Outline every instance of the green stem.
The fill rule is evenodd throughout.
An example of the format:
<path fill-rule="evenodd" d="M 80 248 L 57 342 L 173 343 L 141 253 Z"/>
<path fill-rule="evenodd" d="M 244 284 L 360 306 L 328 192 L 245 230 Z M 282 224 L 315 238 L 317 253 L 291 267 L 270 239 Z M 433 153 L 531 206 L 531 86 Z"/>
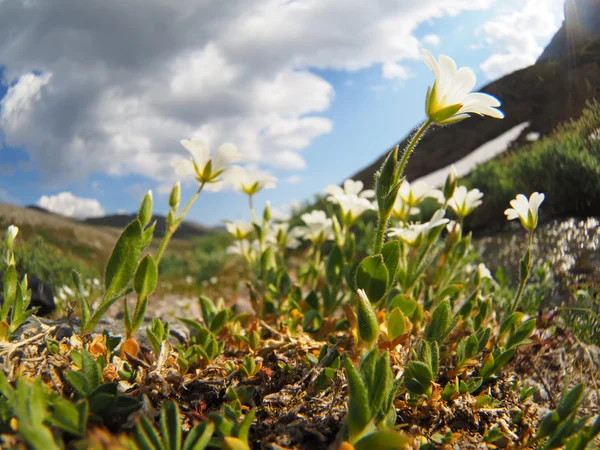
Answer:
<path fill-rule="evenodd" d="M 531 263 L 530 263 L 525 275 L 520 281 L 519 287 L 513 303 L 507 312 L 507 316 L 514 313 L 520 302 L 523 291 L 528 279 L 530 275 L 531 267 Z M 527 251 L 531 254 L 532 242 L 533 234 L 533 230 L 529 230 L 529 243 Z"/>
<path fill-rule="evenodd" d="M 378 226 L 375 244 L 374 254 L 382 253 L 381 252 L 385 238 L 385 232 L 387 228 L 391 214 L 391 211 L 384 217 L 381 216 L 381 210 L 380 212 L 380 216 L 378 220 Z"/>
<path fill-rule="evenodd" d="M 258 220 L 257 217 L 253 204 L 253 195 L 248 195 L 249 203 L 249 207 L 253 220 L 254 223 L 258 224 Z"/>
<path fill-rule="evenodd" d="M 408 160 L 416 145 L 427 129 L 433 122 L 431 119 L 428 119 L 417 131 L 406 148 L 400 161 L 398 172 L 401 178 Z M 376 254 L 381 252 L 385 238 L 385 232 L 387 228 L 391 214 L 391 211 L 384 215 L 379 211 L 378 229 L 375 242 L 374 253 Z"/>
<path fill-rule="evenodd" d="M 206 182 L 202 182 L 199 187 L 195 193 L 190 199 L 186 205 L 181 211 L 179 215 L 175 218 L 173 226 L 168 226 L 155 258 L 156 265 L 158 266 L 160 261 L 167 246 L 172 236 L 178 228 L 180 220 L 182 219 L 198 197 L 204 186 Z"/>
<path fill-rule="evenodd" d="M 399 169 L 400 176 L 402 176 L 405 167 L 409 158 L 414 150 L 416 145 L 423 135 L 427 129 L 433 122 L 431 119 L 428 119 L 417 131 L 411 140 L 408 146 L 405 150 L 401 159 Z"/>

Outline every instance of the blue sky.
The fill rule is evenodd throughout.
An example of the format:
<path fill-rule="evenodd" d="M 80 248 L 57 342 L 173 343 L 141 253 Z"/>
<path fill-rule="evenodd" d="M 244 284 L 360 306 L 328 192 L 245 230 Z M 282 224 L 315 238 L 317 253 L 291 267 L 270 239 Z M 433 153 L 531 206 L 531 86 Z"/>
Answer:
<path fill-rule="evenodd" d="M 283 211 L 294 201 L 308 200 L 327 185 L 340 182 L 381 155 L 385 149 L 404 137 L 423 117 L 424 95 L 433 77 L 418 55 L 420 47 L 452 56 L 459 65 L 473 68 L 480 86 L 501 75 L 533 63 L 562 22 L 562 0 L 460 0 L 409 2 L 402 0 L 374 0 L 369 3 L 347 0 L 237 1 L 231 10 L 218 1 L 198 9 L 183 1 L 152 0 L 144 3 L 103 1 L 89 2 L 87 8 L 70 0 L 34 1 L 25 4 L 0 2 L 0 143 L 0 201 L 23 205 L 38 204 L 75 217 L 136 210 L 145 190 L 154 190 L 156 211 L 165 214 L 168 188 L 176 179 L 169 162 L 185 153 L 178 140 L 192 136 L 206 139 L 212 148 L 230 140 L 246 155 L 245 164 L 277 176 L 278 187 L 258 194 L 257 206 L 268 200 Z M 248 217 L 246 198 L 237 192 L 204 193 L 187 217 L 205 224 Z M 193 182 L 183 184 L 184 198 L 194 192 Z"/>

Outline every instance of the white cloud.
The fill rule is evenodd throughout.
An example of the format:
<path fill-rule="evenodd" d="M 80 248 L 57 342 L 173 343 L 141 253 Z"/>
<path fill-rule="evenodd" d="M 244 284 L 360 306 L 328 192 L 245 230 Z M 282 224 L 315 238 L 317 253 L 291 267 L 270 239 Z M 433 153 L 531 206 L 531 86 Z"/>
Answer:
<path fill-rule="evenodd" d="M 429 34 L 425 36 L 424 36 L 422 40 L 423 44 L 427 45 L 428 46 L 435 47 L 439 46 L 439 45 L 441 41 L 439 35 L 435 34 Z"/>
<path fill-rule="evenodd" d="M 283 180 L 284 183 L 291 184 L 297 184 L 302 182 L 303 181 L 303 177 L 299 175 L 290 175 Z"/>
<path fill-rule="evenodd" d="M 406 0 L 295 0 L 246 0 L 232 1 L 149 0 L 77 2 L 72 0 L 30 0 L 26 2 L 0 2 L 0 60 L 4 68 L 4 84 L 12 86 L 1 105 L 0 128 L 6 145 L 25 148 L 47 181 L 62 186 L 95 172 L 107 172 L 114 175 L 137 174 L 168 184 L 175 178 L 169 162 L 185 152 L 177 143 L 185 137 L 203 137 L 213 147 L 228 141 L 237 145 L 250 161 L 280 168 L 302 169 L 306 164 L 301 153 L 316 137 L 331 132 L 333 124 L 324 115 L 334 99 L 334 87 L 310 69 L 329 69 L 351 72 L 381 64 L 392 78 L 404 79 L 408 74 L 400 62 L 419 57 L 419 42 L 412 34 L 420 23 L 462 11 L 488 8 L 494 0 L 424 0 L 417 2 Z"/>
<path fill-rule="evenodd" d="M 382 76 L 387 79 L 395 79 L 399 81 L 403 81 L 408 79 L 414 76 L 410 72 L 407 68 L 398 64 L 394 62 L 385 62 L 382 67 Z"/>
<path fill-rule="evenodd" d="M 496 52 L 483 62 L 480 67 L 488 79 L 494 79 L 506 74 L 533 64 L 542 52 L 545 45 L 558 29 L 564 16 L 563 10 L 564 0 L 518 0 L 510 10 L 504 10 L 491 20 L 486 22 L 479 28 L 478 33 L 483 34 L 485 42 L 494 48 Z"/>
<path fill-rule="evenodd" d="M 90 198 L 84 198 L 75 196 L 70 192 L 62 192 L 58 194 L 50 196 L 44 195 L 38 200 L 37 205 L 49 211 L 60 214 L 67 217 L 72 217 L 78 219 L 82 219 L 90 217 L 96 217 L 105 215 L 105 212 L 98 200 Z"/>

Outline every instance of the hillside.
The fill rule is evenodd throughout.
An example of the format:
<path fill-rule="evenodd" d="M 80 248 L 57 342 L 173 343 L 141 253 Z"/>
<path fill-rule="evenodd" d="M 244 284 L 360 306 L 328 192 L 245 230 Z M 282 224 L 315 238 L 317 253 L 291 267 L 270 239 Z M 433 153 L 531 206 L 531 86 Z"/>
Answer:
<path fill-rule="evenodd" d="M 413 180 L 445 167 L 468 155 L 474 150 L 520 124 L 530 122 L 529 126 L 524 128 L 508 149 L 514 149 L 526 142 L 526 136 L 532 132 L 539 133 L 542 137 L 549 134 L 559 124 L 569 119 L 579 117 L 587 99 L 600 97 L 600 41 L 598 37 L 600 29 L 600 2 L 596 0 L 576 0 L 573 7 L 567 8 L 565 21 L 540 58 L 534 65 L 507 75 L 478 89 L 500 98 L 506 118 L 502 120 L 493 120 L 476 117 L 449 127 L 432 129 L 420 142 L 418 151 L 412 156 L 406 170 L 407 180 Z M 369 185 L 388 152 L 387 151 L 370 165 L 351 176 Z M 400 143 L 400 148 L 407 146 L 409 134 Z M 586 26 L 580 25 L 583 20 Z"/>
<path fill-rule="evenodd" d="M 122 226 L 115 221 L 113 226 L 109 223 L 104 223 L 101 217 L 99 224 L 81 222 L 49 212 L 41 208 L 21 207 L 9 204 L 0 204 L 0 226 L 5 227 L 12 224 L 17 225 L 20 230 L 19 239 L 26 241 L 40 236 L 48 243 L 76 257 L 89 263 L 97 263 L 100 267 L 106 262 L 114 245 L 126 222 Z M 191 247 L 189 241 L 177 238 L 171 241 L 169 250 L 178 252 L 187 250 Z M 159 239 L 155 238 L 151 245 L 155 247 L 159 246 Z"/>

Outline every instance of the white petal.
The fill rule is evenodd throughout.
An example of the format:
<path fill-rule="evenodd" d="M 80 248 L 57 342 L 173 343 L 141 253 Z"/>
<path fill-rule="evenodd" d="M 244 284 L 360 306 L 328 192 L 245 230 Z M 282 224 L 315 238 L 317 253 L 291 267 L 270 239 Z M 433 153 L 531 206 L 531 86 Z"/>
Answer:
<path fill-rule="evenodd" d="M 519 218 L 519 215 L 515 209 L 511 208 L 507 209 L 506 209 L 504 213 L 507 217 L 507 220 L 513 220 Z"/>
<path fill-rule="evenodd" d="M 544 200 L 545 196 L 542 192 L 542 194 L 535 192 L 530 196 L 529 203 L 529 208 L 535 217 L 537 217 L 538 213 L 539 207 Z"/>
<path fill-rule="evenodd" d="M 215 172 L 224 169 L 228 165 L 241 159 L 242 155 L 234 145 L 230 143 L 227 143 L 220 146 L 212 159 L 212 171 Z"/>
<path fill-rule="evenodd" d="M 324 190 L 325 193 L 329 194 L 334 197 L 341 195 L 344 195 L 344 191 L 340 186 L 336 185 L 328 185 Z"/>
<path fill-rule="evenodd" d="M 194 160 L 198 166 L 201 171 L 208 161 L 210 157 L 208 146 L 201 140 L 180 140 L 181 144 L 190 152 Z"/>
<path fill-rule="evenodd" d="M 427 65 L 434 74 L 437 80 L 440 72 L 439 66 L 434 56 L 428 51 L 424 49 L 423 48 L 422 52 L 425 64 Z"/>
<path fill-rule="evenodd" d="M 175 169 L 176 173 L 179 177 L 186 178 L 195 176 L 196 174 L 192 161 L 183 159 L 179 159 L 172 162 L 172 165 Z"/>
<path fill-rule="evenodd" d="M 366 189 L 359 194 L 359 197 L 364 198 L 373 198 L 375 195 L 375 191 L 371 189 Z"/>

